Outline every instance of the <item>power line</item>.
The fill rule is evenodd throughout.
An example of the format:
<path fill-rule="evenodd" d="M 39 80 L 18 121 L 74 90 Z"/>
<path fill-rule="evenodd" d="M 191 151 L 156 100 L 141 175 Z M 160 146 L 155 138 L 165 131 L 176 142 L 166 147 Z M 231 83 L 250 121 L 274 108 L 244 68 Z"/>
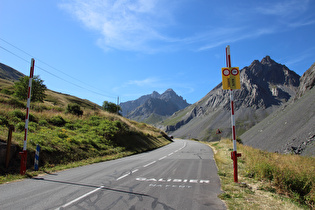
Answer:
<path fill-rule="evenodd" d="M 75 86 L 83 89 L 93 93 L 99 95 L 110 98 L 116 99 L 116 97 L 108 95 L 105 95 L 92 90 L 86 88 L 69 81 L 62 78 L 56 75 L 41 67 L 35 64 L 36 67 L 49 74 L 59 79 Z M 93 88 L 98 89 L 94 87 L 75 78 L 67 74 L 66 74 L 50 65 L 38 59 L 37 60 L 39 61 L 53 69 L 71 78 L 80 82 Z M 6 51 L 17 57 L 22 60 L 28 63 L 29 63 L 29 61 L 20 56 L 13 52 L 1 46 L 0 47 L 1 48 Z M 32 55 L 17 47 L 0 38 L 3 41 L 7 43 L 17 49 L 21 51 L 29 56 L 33 57 Z M 100 91 L 102 91 L 101 89 Z"/>
<path fill-rule="evenodd" d="M 94 87 L 89 84 L 78 79 L 68 74 L 64 73 L 64 71 L 62 71 L 43 61 L 37 58 L 24 50 L 23 50 L 20 48 L 16 46 L 1 38 L 0 39 L 1 40 L 6 43 L 18 50 L 29 56 L 33 58 L 35 58 L 35 60 L 40 62 L 57 71 L 60 73 L 61 73 L 69 77 L 74 80 L 78 81 L 82 83 L 99 91 L 103 91 L 102 92 L 104 91 L 99 89 L 95 87 Z M 111 97 L 113 98 L 113 94 Z"/>

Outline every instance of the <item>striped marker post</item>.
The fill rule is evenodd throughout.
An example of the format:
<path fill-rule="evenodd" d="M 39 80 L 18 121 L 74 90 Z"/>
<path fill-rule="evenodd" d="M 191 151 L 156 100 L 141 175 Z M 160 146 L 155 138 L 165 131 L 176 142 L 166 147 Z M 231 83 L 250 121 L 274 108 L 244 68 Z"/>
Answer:
<path fill-rule="evenodd" d="M 35 156 L 34 166 L 34 170 L 37 171 L 38 171 L 39 167 L 39 160 L 40 146 L 37 144 Z"/>
<path fill-rule="evenodd" d="M 24 175 L 26 171 L 27 155 L 27 138 L 28 132 L 29 114 L 30 106 L 31 94 L 32 82 L 34 71 L 34 67 L 35 61 L 33 57 L 31 60 L 30 75 L 28 89 L 27 107 L 26 111 L 25 122 L 25 133 L 24 140 L 23 151 L 19 153 L 21 155 L 21 159 L 20 174 L 23 175 Z"/>
<path fill-rule="evenodd" d="M 239 157 L 242 155 L 239 153 L 237 153 L 236 142 L 236 129 L 235 125 L 234 108 L 233 89 L 230 89 L 230 97 L 231 115 L 232 134 L 233 142 L 233 152 L 231 152 L 231 159 L 233 160 L 234 178 L 234 182 L 238 183 L 238 176 L 237 161 L 237 157 Z M 226 61 L 227 67 L 231 68 L 231 59 L 230 52 L 230 48 L 229 44 L 226 48 Z"/>

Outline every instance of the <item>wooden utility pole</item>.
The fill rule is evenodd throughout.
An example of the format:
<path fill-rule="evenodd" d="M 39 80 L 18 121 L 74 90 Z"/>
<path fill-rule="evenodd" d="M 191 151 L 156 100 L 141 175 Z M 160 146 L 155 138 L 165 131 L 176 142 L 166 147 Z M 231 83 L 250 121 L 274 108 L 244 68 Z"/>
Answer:
<path fill-rule="evenodd" d="M 12 137 L 12 132 L 14 131 L 14 127 L 15 126 L 11 125 L 9 127 L 8 137 L 6 150 L 6 154 L 5 167 L 8 168 L 10 160 L 11 145 Z"/>

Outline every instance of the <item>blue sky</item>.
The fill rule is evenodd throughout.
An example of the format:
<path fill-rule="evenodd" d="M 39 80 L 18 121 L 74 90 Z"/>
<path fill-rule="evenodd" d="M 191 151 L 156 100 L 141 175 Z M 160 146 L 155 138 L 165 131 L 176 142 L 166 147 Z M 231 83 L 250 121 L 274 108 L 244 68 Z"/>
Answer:
<path fill-rule="evenodd" d="M 118 95 L 122 102 L 135 99 L 143 95 L 157 91 L 162 94 L 166 89 L 171 88 L 190 103 L 195 103 L 221 82 L 221 67 L 225 67 L 225 47 L 230 44 L 232 65 L 242 68 L 251 64 L 252 60 L 260 60 L 267 55 L 301 75 L 315 62 L 315 0 L 266 0 L 262 1 L 242 0 L 235 1 L 231 0 L 123 0 L 27 0 L 0 0 L 0 62 L 10 66 L 29 76 L 30 58 L 35 57 L 35 75 L 39 75 L 49 89 L 83 98 L 101 105 L 105 101 L 116 102 Z"/>

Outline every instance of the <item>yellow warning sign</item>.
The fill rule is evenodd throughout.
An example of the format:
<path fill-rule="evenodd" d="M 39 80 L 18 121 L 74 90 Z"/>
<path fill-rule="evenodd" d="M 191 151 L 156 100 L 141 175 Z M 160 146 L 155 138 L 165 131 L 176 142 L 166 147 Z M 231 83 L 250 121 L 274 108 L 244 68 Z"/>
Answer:
<path fill-rule="evenodd" d="M 241 88 L 240 81 L 240 76 L 239 67 L 225 67 L 221 69 L 222 71 L 222 85 L 223 89 L 239 89 Z"/>

